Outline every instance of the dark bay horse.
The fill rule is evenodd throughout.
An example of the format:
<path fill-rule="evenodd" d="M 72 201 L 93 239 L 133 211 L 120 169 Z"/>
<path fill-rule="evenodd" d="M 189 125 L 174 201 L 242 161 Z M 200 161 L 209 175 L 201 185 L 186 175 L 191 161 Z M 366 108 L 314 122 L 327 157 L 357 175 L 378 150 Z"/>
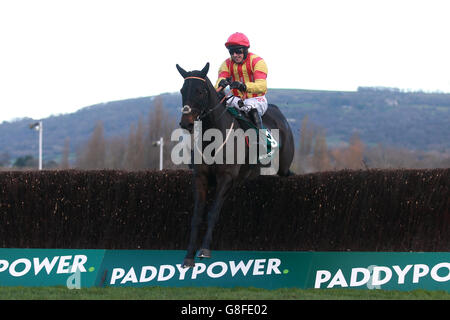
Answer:
<path fill-rule="evenodd" d="M 208 214 L 208 227 L 198 254 L 198 258 L 210 258 L 210 245 L 212 238 L 213 229 L 216 223 L 221 209 L 232 187 L 246 179 L 257 177 L 260 173 L 261 165 L 248 163 L 240 164 L 236 161 L 232 164 L 220 163 L 207 164 L 202 162 L 193 165 L 194 209 L 191 225 L 190 237 L 186 255 L 182 267 L 191 267 L 195 266 L 194 257 L 198 247 L 197 241 L 199 228 L 205 207 L 208 189 L 215 187 L 214 199 Z M 192 133 L 196 121 L 202 121 L 202 134 L 209 129 L 215 129 L 220 131 L 225 138 L 230 128 L 240 128 L 240 124 L 232 114 L 226 111 L 225 103 L 221 101 L 214 87 L 208 78 L 209 63 L 200 71 L 187 72 L 177 64 L 177 69 L 184 79 L 184 83 L 181 90 L 183 107 L 180 126 Z M 271 129 L 278 129 L 279 133 L 278 176 L 287 176 L 292 174 L 289 169 L 294 155 L 294 141 L 291 129 L 286 119 L 277 106 L 270 104 L 262 119 L 265 127 Z"/>

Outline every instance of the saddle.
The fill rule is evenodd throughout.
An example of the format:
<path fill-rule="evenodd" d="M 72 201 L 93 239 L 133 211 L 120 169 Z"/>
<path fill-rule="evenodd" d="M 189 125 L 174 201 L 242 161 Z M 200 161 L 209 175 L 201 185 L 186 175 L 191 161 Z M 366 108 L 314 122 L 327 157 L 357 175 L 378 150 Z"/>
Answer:
<path fill-rule="evenodd" d="M 257 128 L 255 125 L 246 114 L 234 107 L 227 107 L 227 111 L 235 118 L 237 119 L 244 131 L 245 131 L 251 128 L 255 130 L 257 130 Z"/>
<path fill-rule="evenodd" d="M 235 118 L 236 118 L 243 130 L 245 131 L 249 129 L 254 129 L 258 135 L 258 129 L 254 123 L 250 119 L 246 114 L 234 107 L 227 107 L 227 111 Z M 273 138 L 270 132 L 270 129 L 265 127 L 262 123 L 262 129 L 266 129 L 266 138 L 267 154 L 258 157 L 258 161 L 272 156 L 275 150 L 278 146 L 278 142 Z M 247 137 L 246 137 L 247 146 L 250 146 Z M 258 144 L 262 143 L 258 139 Z"/>

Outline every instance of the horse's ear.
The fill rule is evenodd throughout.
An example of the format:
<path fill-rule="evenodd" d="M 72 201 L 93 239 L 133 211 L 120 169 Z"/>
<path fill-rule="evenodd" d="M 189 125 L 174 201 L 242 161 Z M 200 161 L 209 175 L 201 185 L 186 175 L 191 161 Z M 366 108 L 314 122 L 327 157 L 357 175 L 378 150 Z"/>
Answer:
<path fill-rule="evenodd" d="M 186 78 L 188 72 L 186 71 L 181 67 L 177 64 L 176 63 L 176 67 L 181 75 L 182 75 L 183 78 Z"/>
<path fill-rule="evenodd" d="M 209 70 L 209 62 L 207 62 L 205 66 L 201 71 L 201 76 L 202 78 L 206 78 L 206 76 Z"/>

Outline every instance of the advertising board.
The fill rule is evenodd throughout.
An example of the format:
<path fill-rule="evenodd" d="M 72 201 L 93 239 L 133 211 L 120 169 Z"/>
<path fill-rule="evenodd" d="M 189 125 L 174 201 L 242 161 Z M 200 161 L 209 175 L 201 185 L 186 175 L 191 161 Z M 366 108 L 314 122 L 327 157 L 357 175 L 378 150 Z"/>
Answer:
<path fill-rule="evenodd" d="M 185 251 L 177 250 L 124 250 L 64 249 L 0 249 L 0 286 L 66 286 L 71 289 L 97 286 L 102 287 L 134 287 L 153 286 L 176 287 L 203 287 L 207 286 L 228 287 L 251 287 L 271 289 L 282 288 L 315 288 L 320 289 L 335 288 L 406 290 L 422 289 L 450 291 L 450 252 L 311 252 L 273 251 L 214 251 L 211 259 L 197 260 L 195 267 L 186 269 L 181 266 Z"/>

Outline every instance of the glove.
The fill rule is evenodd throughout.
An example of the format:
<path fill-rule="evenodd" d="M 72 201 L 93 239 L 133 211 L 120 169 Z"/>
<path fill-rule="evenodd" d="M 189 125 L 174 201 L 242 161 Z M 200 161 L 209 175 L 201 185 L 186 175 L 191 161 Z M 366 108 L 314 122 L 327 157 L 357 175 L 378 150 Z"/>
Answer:
<path fill-rule="evenodd" d="M 247 90 L 247 88 L 245 84 L 238 81 L 235 81 L 231 83 L 230 86 L 231 89 L 236 89 L 242 92 L 246 92 Z"/>
<path fill-rule="evenodd" d="M 229 85 L 229 81 L 228 83 L 227 79 L 223 79 L 219 82 L 218 87 L 226 88 L 225 87 Z"/>

